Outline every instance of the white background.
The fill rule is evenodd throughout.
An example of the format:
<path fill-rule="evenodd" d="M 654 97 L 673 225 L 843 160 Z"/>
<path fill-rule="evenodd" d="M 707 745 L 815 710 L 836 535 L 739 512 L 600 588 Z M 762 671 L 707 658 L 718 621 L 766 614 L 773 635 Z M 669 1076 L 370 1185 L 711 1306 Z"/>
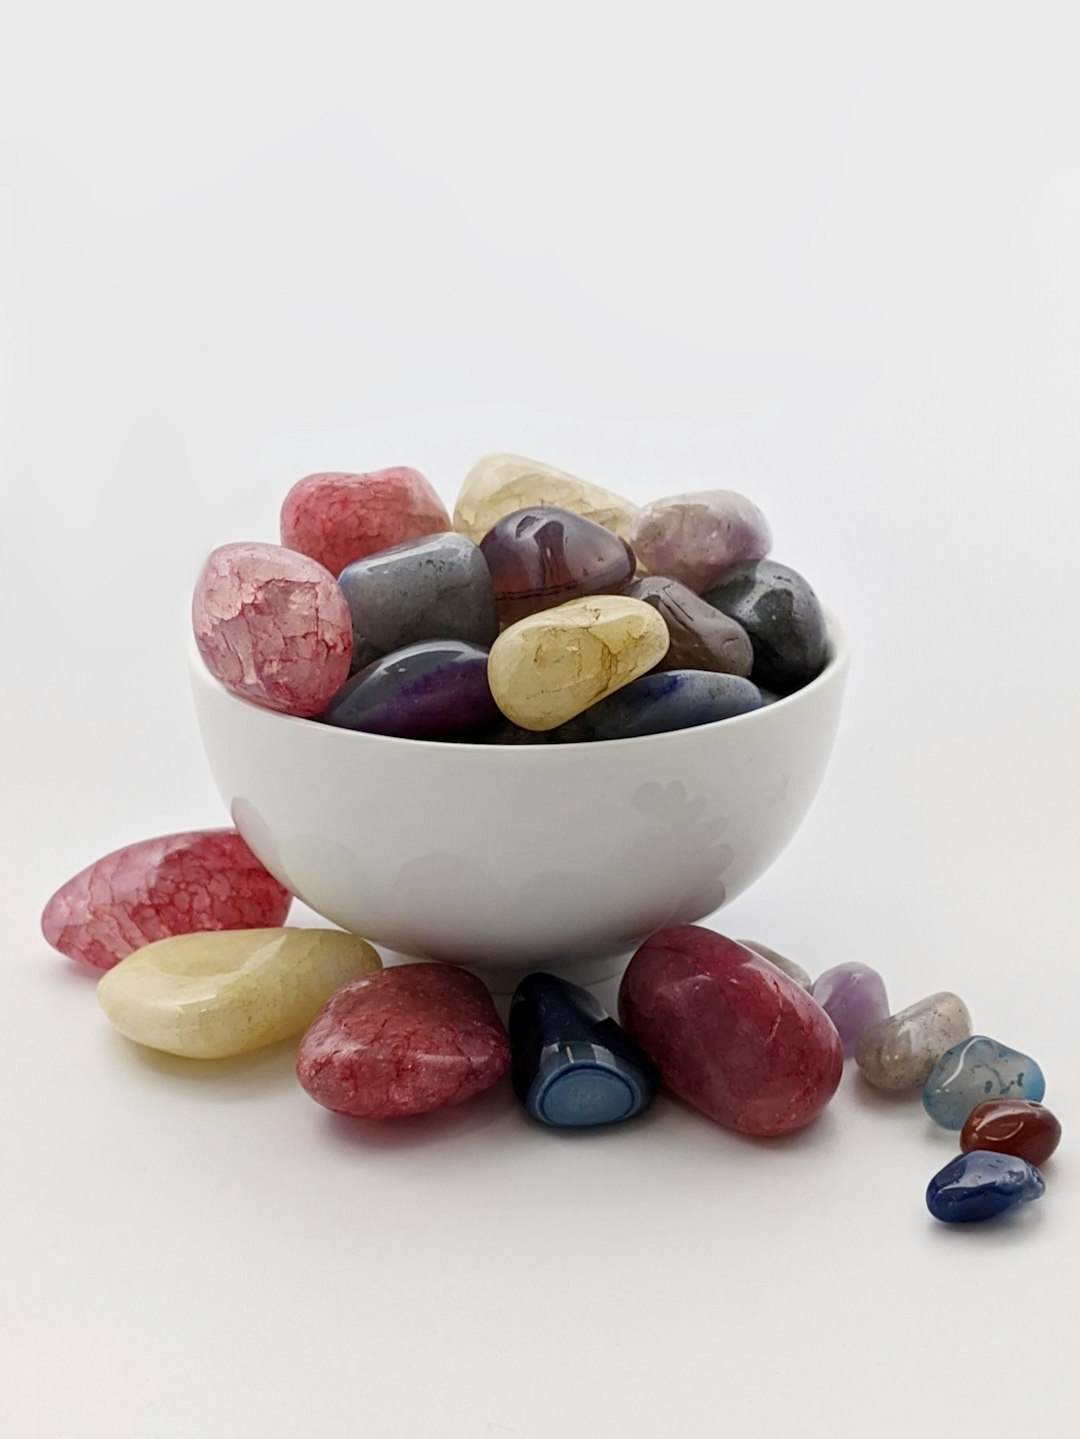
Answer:
<path fill-rule="evenodd" d="M 4 1024 L 1 1430 L 18 1439 L 200 1439 L 355 1434 L 377 1439 L 730 1436 L 1073 1432 L 1076 1383 L 1078 710 L 1076 536 L 1080 515 L 1080 127 L 1072 6 L 980 6 L 370 5 L 340 6 L 19 5 L 0 38 L 0 463 L 2 467 Z M 212 544 L 274 535 L 281 495 L 308 470 L 416 464 L 448 499 L 477 455 L 501 447 L 533 454 L 636 497 L 719 484 L 744 488 L 772 517 L 778 557 L 803 569 L 849 625 L 856 660 L 840 741 L 821 799 L 787 854 L 718 924 L 788 951 L 813 971 L 852 957 L 880 966 L 897 1007 L 944 986 L 966 997 L 978 1027 L 1039 1057 L 1067 1134 L 1043 1203 L 1004 1225 L 964 1233 L 932 1224 L 921 1195 L 953 1144 L 913 1103 L 877 1099 L 848 1076 L 823 1121 L 783 1144 L 740 1141 L 666 1100 L 622 1131 L 558 1136 L 528 1126 L 504 1091 L 432 1120 L 372 1130 L 324 1115 L 294 1085 L 289 1045 L 234 1064 L 194 1066 L 137 1052 L 112 1033 L 95 1005 L 94 978 L 47 950 L 35 927 L 43 901 L 69 875 L 116 844 L 225 818 L 202 761 L 185 685 L 185 616 L 194 573 Z"/>

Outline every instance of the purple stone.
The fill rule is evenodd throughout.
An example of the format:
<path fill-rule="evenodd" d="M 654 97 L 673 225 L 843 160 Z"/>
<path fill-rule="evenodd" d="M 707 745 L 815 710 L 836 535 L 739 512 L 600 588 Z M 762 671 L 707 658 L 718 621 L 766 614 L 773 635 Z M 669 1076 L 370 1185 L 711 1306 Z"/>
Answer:
<path fill-rule="evenodd" d="M 848 962 L 829 969 L 817 978 L 810 993 L 828 1014 L 839 1034 L 845 1056 L 850 1056 L 859 1037 L 864 1031 L 884 1021 L 890 1013 L 884 981 L 877 971 L 860 962 Z"/>
<path fill-rule="evenodd" d="M 405 738 L 425 739 L 454 738 L 459 732 L 479 727 L 501 718 L 487 682 L 487 649 L 468 642 L 444 639 L 427 641 L 405 647 L 374 661 L 355 675 L 334 696 L 322 717 L 327 724 L 361 731 Z"/>

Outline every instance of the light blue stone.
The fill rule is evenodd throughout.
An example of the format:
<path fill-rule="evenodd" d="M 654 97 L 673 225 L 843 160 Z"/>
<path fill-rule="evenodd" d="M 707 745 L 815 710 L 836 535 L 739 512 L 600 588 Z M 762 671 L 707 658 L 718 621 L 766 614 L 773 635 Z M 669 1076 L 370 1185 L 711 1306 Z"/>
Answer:
<path fill-rule="evenodd" d="M 924 1107 L 934 1121 L 947 1129 L 960 1130 L 974 1108 L 985 1101 L 995 1099 L 1041 1101 L 1045 1092 L 1045 1080 L 1039 1065 L 1028 1056 L 984 1035 L 973 1035 L 949 1048 L 936 1063 L 925 1085 L 922 1096 Z"/>

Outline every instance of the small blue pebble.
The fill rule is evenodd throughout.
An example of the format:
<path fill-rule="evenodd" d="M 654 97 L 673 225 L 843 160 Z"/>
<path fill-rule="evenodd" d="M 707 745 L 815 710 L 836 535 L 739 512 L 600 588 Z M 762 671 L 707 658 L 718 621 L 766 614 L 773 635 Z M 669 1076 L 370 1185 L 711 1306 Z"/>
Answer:
<path fill-rule="evenodd" d="M 924 1107 L 933 1120 L 947 1129 L 960 1130 L 973 1110 L 988 1099 L 1003 1099 L 1041 1101 L 1045 1093 L 1045 1080 L 1039 1065 L 1029 1057 L 986 1036 L 975 1035 L 955 1044 L 940 1057 L 926 1082 L 922 1096 Z"/>
<path fill-rule="evenodd" d="M 945 1167 L 931 1180 L 926 1193 L 927 1208 L 933 1217 L 947 1223 L 984 1222 L 1020 1204 L 1040 1198 L 1045 1190 L 1045 1183 L 1040 1172 L 1024 1160 L 993 1151 L 973 1150 L 958 1157 Z"/>
<path fill-rule="evenodd" d="M 750 680 L 729 674 L 692 670 L 672 670 L 644 675 L 587 709 L 580 718 L 580 722 L 594 741 L 637 737 L 697 726 L 730 718 L 761 708 L 763 704 L 761 692 Z"/>
<path fill-rule="evenodd" d="M 511 1002 L 508 1025 L 513 1059 L 512 1076 L 515 1092 L 529 1115 L 552 1127 L 592 1127 L 615 1123 L 639 1113 L 652 1102 L 659 1080 L 651 1061 L 587 991 L 547 973 L 533 973 L 519 984 Z"/>

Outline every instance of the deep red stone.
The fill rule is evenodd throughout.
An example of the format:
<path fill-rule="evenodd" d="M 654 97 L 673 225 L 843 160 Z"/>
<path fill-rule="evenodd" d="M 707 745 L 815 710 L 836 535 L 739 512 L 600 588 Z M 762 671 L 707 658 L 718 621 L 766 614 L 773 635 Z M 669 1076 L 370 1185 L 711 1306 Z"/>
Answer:
<path fill-rule="evenodd" d="M 664 1083 L 678 1096 L 722 1126 L 750 1135 L 775 1136 L 800 1128 L 816 1117 L 834 1094 L 842 1074 L 843 1057 L 838 1034 L 822 1008 L 801 987 L 760 956 L 729 939 L 698 926 L 684 925 L 659 930 L 638 949 L 622 978 L 618 1010 L 623 1025 L 657 1065 Z"/>
<path fill-rule="evenodd" d="M 453 526 L 446 509 L 424 476 L 410 467 L 395 467 L 367 473 L 326 472 L 309 475 L 296 483 L 286 496 L 281 513 L 281 544 L 316 559 L 337 578 L 349 563 L 392 546 L 433 534 L 451 531 Z"/>
<path fill-rule="evenodd" d="M 114 851 L 74 876 L 51 897 L 41 917 L 42 931 L 47 942 L 62 953 L 100 969 L 109 969 L 135 950 L 153 941 L 190 932 L 282 926 L 293 898 L 259 862 L 236 830 L 217 829 L 179 833 L 139 842 Z"/>
<path fill-rule="evenodd" d="M 1062 1133 L 1061 1124 L 1050 1110 L 1037 1102 L 1005 1099 L 988 1100 L 977 1106 L 968 1117 L 961 1131 L 960 1142 L 961 1151 L 988 1150 L 1022 1159 L 1035 1166 L 1041 1166 L 1057 1149 Z"/>
<path fill-rule="evenodd" d="M 308 1094 L 329 1109 L 352 1116 L 379 1119 L 423 1113 L 465 1101 L 493 1085 L 510 1067 L 510 1051 L 507 1036 L 486 987 L 475 976 L 453 965 L 418 963 L 398 966 L 364 976 L 341 989 L 320 1012 L 302 1039 L 297 1058 L 297 1076 Z"/>

